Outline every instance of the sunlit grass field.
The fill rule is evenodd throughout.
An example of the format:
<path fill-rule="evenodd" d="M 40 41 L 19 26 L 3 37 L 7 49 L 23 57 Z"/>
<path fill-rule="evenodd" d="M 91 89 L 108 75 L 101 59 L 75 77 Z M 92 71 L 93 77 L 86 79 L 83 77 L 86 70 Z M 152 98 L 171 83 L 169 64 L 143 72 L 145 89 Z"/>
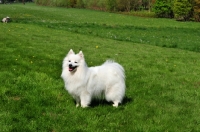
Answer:
<path fill-rule="evenodd" d="M 117 14 L 80 9 L 73 9 L 37 6 L 29 3 L 25 5 L 20 4 L 0 5 L 0 18 L 7 16 L 12 18 L 12 23 L 0 23 L 0 85 L 0 131 L 26 132 L 33 131 L 56 132 L 67 131 L 100 132 L 104 131 L 113 132 L 119 131 L 123 132 L 142 131 L 200 131 L 200 60 L 199 23 L 188 22 L 182 23 L 167 19 L 143 18 Z M 111 104 L 103 100 L 99 100 L 93 101 L 90 108 L 76 108 L 73 99 L 64 88 L 64 84 L 60 76 L 61 74 L 62 60 L 71 48 L 77 52 L 81 49 L 89 66 L 101 65 L 106 59 L 112 59 L 118 62 L 125 68 L 126 78 L 126 96 L 122 105 L 117 108 L 113 108 Z"/>

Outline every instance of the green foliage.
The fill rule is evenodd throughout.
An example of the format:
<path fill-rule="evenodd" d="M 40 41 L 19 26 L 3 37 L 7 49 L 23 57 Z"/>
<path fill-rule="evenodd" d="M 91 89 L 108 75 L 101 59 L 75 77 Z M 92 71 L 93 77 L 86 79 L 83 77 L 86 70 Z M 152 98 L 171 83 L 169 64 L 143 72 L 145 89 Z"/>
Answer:
<path fill-rule="evenodd" d="M 116 3 L 117 5 L 116 0 L 107 0 L 107 4 L 106 2 L 107 8 L 106 6 L 107 10 L 112 11 L 116 11 Z"/>
<path fill-rule="evenodd" d="M 106 1 L 108 0 L 99 0 L 97 4 L 97 5 L 99 8 L 99 10 L 104 10 L 105 12 L 106 8 Z"/>
<path fill-rule="evenodd" d="M 117 10 L 120 11 L 125 11 L 126 10 L 126 6 L 127 2 L 126 0 L 116 0 L 117 6 Z"/>
<path fill-rule="evenodd" d="M 56 4 L 56 6 L 63 7 L 70 7 L 70 1 L 68 0 L 54 0 L 52 3 L 52 5 Z"/>
<path fill-rule="evenodd" d="M 86 7 L 92 9 L 97 10 L 104 10 L 105 12 L 106 8 L 106 0 L 85 0 L 84 3 L 88 6 Z"/>
<path fill-rule="evenodd" d="M 84 4 L 83 0 L 77 0 L 76 7 L 79 8 L 85 8 L 85 4 Z"/>
<path fill-rule="evenodd" d="M 129 12 L 133 10 L 137 11 L 141 9 L 148 9 L 150 6 L 150 1 L 145 0 L 141 1 L 137 0 L 64 0 L 66 1 L 59 0 L 55 0 L 51 2 L 48 1 L 50 0 L 37 0 L 36 3 L 42 5 L 60 6 L 66 5 L 66 7 L 88 8 L 98 10 L 104 10 L 116 12 L 117 11 L 124 11 Z M 55 4 L 58 3 L 60 4 Z"/>
<path fill-rule="evenodd" d="M 194 3 L 194 17 L 195 21 L 199 21 L 200 23 L 200 1 L 199 0 L 195 0 Z"/>
<path fill-rule="evenodd" d="M 156 1 L 153 7 L 153 10 L 158 17 L 162 17 L 171 18 L 173 17 L 172 4 L 169 0 L 156 0 Z"/>
<path fill-rule="evenodd" d="M 187 20 L 191 20 L 200 21 L 199 1 L 197 0 L 38 0 L 34 1 L 39 5 L 43 5 L 56 6 L 62 7 L 81 8 L 87 8 L 97 10 L 107 11 L 114 12 L 125 12 L 125 14 L 129 14 L 126 12 L 131 12 L 136 11 L 136 13 L 130 13 L 133 14 L 138 14 L 138 11 L 148 10 L 149 12 L 153 11 L 156 15 L 157 17 L 168 18 L 176 18 L 176 20 L 182 20 L 186 21 Z M 146 17 L 146 14 L 142 15 Z"/>
<path fill-rule="evenodd" d="M 176 20 L 185 21 L 190 19 L 192 10 L 191 11 L 192 7 L 191 3 L 187 0 L 175 0 L 174 3 L 174 9 L 173 9 Z"/>
<path fill-rule="evenodd" d="M 69 0 L 70 6 L 68 6 L 73 8 L 76 7 L 77 0 Z"/>
<path fill-rule="evenodd" d="M 125 15 L 81 9 L 72 9 L 38 6 L 27 3 L 26 5 L 18 4 L 0 5 L 0 17 L 4 17 L 6 13 L 13 19 L 12 23 L 1 23 L 0 26 L 0 61 L 1 68 L 0 77 L 0 130 L 8 132 L 34 132 L 38 131 L 45 132 L 73 132 L 77 131 L 94 132 L 99 132 L 103 131 L 112 132 L 120 131 L 124 132 L 145 131 L 170 131 L 174 132 L 191 131 L 199 131 L 200 95 L 200 86 L 199 71 L 200 63 L 199 54 L 200 50 L 199 39 L 200 30 L 199 23 L 188 22 L 184 23 L 166 19 L 154 19 L 135 17 Z M 126 80 L 126 97 L 123 103 L 116 109 L 103 100 L 97 101 L 93 101 L 91 107 L 86 109 L 76 108 L 72 98 L 64 88 L 64 84 L 60 76 L 62 68 L 62 61 L 64 57 L 71 48 L 75 51 L 83 50 L 88 66 L 94 66 L 102 64 L 107 59 L 113 59 L 118 62 L 125 68 Z"/>
<path fill-rule="evenodd" d="M 143 5 L 141 4 L 146 2 L 141 2 L 137 0 L 116 0 L 117 4 L 116 5 L 117 11 L 122 11 L 129 12 L 134 10 L 135 11 L 140 10 L 140 7 Z"/>

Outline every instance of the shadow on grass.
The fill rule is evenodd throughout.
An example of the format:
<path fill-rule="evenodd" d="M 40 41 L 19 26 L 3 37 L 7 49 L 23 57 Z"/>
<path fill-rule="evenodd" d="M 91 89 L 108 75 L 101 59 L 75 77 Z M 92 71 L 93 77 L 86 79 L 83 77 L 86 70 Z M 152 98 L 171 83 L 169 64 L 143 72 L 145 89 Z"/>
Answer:
<path fill-rule="evenodd" d="M 99 106 L 112 105 L 113 103 L 114 102 L 109 102 L 104 99 L 99 99 L 101 100 L 95 99 L 93 99 L 90 105 L 91 108 Z M 132 98 L 127 97 L 126 96 L 123 100 L 122 104 L 119 104 L 119 106 L 123 106 L 133 101 Z"/>

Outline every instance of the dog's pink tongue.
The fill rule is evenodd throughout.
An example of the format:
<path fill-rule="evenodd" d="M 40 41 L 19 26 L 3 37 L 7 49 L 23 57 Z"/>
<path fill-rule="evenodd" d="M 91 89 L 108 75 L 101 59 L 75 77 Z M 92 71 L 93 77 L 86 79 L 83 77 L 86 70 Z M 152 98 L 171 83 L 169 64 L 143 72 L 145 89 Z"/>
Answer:
<path fill-rule="evenodd" d="M 70 68 L 69 67 L 69 71 L 72 71 L 74 69 Z"/>

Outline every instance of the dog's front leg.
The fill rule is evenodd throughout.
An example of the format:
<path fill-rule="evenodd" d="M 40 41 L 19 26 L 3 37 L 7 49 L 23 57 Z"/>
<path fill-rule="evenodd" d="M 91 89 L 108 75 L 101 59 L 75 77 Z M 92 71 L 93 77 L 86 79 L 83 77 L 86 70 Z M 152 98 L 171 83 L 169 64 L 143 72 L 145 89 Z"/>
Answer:
<path fill-rule="evenodd" d="M 76 96 L 73 96 L 74 100 L 75 98 L 76 103 L 76 107 L 79 107 L 80 103 L 80 97 Z"/>
<path fill-rule="evenodd" d="M 89 103 L 90 105 L 91 99 L 91 95 L 87 92 L 83 92 L 81 95 L 80 100 L 81 98 L 81 107 L 84 108 L 88 107 Z"/>
<path fill-rule="evenodd" d="M 80 104 L 77 100 L 76 103 L 76 107 L 79 107 Z"/>

